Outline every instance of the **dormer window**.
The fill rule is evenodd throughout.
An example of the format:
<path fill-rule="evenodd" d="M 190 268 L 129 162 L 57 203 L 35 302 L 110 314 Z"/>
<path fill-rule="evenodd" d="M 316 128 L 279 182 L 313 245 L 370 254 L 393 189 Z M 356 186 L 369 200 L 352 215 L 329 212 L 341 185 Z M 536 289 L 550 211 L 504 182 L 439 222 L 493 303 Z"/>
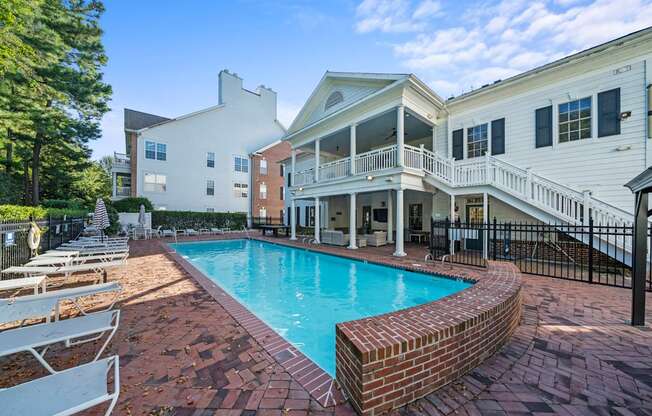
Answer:
<path fill-rule="evenodd" d="M 341 92 L 340 91 L 336 91 L 332 93 L 331 93 L 326 101 L 325 106 L 325 110 L 327 110 L 332 107 L 342 102 L 343 102 L 343 96 Z"/>

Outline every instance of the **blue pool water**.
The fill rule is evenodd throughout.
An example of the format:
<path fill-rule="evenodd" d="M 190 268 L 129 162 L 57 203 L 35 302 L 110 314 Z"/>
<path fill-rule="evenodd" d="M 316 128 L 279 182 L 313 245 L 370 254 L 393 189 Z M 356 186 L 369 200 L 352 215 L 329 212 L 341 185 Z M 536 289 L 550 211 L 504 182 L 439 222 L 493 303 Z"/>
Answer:
<path fill-rule="evenodd" d="M 394 311 L 436 300 L 469 287 L 470 283 L 361 262 L 258 241 L 242 240 L 230 240 L 171 244 L 175 250 L 242 304 L 331 375 L 335 375 L 335 323 L 343 322 Z"/>

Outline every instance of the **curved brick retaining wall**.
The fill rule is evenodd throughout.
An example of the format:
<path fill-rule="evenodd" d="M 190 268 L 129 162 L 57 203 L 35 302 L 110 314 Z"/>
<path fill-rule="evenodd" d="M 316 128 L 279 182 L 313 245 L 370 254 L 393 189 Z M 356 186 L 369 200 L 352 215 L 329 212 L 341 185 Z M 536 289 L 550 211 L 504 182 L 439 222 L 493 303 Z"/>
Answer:
<path fill-rule="evenodd" d="M 336 348 L 337 380 L 348 395 L 352 404 L 362 415 L 376 415 L 399 407 L 426 395 L 457 379 L 477 366 L 496 352 L 507 340 L 519 324 L 521 309 L 521 285 L 520 272 L 513 264 L 502 262 L 489 262 L 486 273 L 470 288 L 435 302 L 383 315 L 338 324 L 336 328 Z"/>

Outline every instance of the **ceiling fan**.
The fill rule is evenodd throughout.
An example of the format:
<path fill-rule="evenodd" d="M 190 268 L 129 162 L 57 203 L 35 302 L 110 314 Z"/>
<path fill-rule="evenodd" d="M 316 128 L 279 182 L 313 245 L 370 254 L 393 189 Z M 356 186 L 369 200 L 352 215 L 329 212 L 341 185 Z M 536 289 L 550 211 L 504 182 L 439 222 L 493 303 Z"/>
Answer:
<path fill-rule="evenodd" d="M 393 128 L 391 132 L 388 136 L 384 138 L 384 141 L 387 141 L 392 138 L 396 138 L 397 131 L 396 128 Z M 407 132 L 404 132 L 404 138 L 408 136 Z"/>

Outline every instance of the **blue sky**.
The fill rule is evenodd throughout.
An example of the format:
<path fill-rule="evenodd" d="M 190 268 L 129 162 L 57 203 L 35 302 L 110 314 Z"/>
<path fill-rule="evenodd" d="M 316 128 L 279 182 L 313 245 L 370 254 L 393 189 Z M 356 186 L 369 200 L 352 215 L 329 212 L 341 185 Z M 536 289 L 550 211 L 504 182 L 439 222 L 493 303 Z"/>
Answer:
<path fill-rule="evenodd" d="M 106 12 L 102 19 L 104 42 L 109 58 L 104 77 L 113 87 L 112 111 L 102 121 L 103 137 L 92 145 L 95 159 L 124 149 L 123 107 L 130 108 L 170 117 L 176 116 L 217 104 L 217 72 L 225 68 L 238 73 L 250 90 L 263 83 L 277 91 L 279 118 L 287 127 L 326 70 L 345 71 L 414 73 L 443 97 L 455 95 L 498 79 L 503 79 L 555 59 L 645 27 L 652 24 L 652 0 L 500 0 L 456 1 L 419 0 L 259 1 L 146 1 L 106 0 Z"/>

